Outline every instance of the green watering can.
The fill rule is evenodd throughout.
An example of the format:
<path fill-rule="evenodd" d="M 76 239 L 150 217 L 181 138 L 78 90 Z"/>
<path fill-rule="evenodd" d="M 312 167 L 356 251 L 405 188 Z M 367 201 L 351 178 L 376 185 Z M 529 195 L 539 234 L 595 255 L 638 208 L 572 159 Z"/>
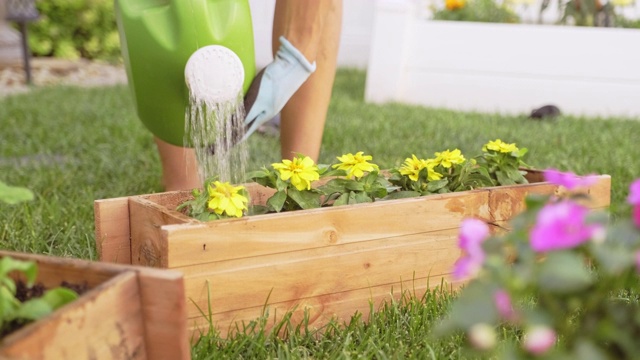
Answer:
<path fill-rule="evenodd" d="M 189 92 L 185 79 L 185 66 L 192 77 L 202 70 L 202 76 L 198 79 L 201 86 L 214 88 L 230 78 L 229 73 L 238 74 L 238 67 L 244 78 L 240 80 L 243 94 L 247 91 L 256 73 L 252 23 L 248 0 L 115 0 L 116 16 L 120 36 L 122 52 L 130 88 L 133 93 L 137 113 L 142 122 L 155 136 L 168 143 L 180 146 L 191 146 L 184 143 L 185 112 L 189 103 Z M 207 66 L 187 66 L 188 62 L 209 65 Z"/>

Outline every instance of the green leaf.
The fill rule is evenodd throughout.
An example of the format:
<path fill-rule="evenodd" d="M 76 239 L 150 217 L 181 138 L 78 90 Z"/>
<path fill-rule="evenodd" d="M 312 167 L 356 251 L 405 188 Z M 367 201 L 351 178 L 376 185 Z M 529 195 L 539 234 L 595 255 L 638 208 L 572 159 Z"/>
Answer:
<path fill-rule="evenodd" d="M 481 323 L 493 324 L 497 322 L 499 318 L 494 301 L 494 292 L 498 289 L 495 285 L 483 283 L 479 281 L 471 281 L 462 291 L 458 297 L 453 303 L 448 321 L 452 322 L 446 326 L 452 329 L 458 329 L 465 330 L 476 324 Z"/>
<path fill-rule="evenodd" d="M 495 173 L 497 180 L 500 185 L 513 185 L 516 183 L 511 179 L 509 178 L 508 174 L 507 174 L 502 171 L 499 170 L 495 172 Z"/>
<path fill-rule="evenodd" d="M 427 190 L 430 192 L 436 192 L 446 187 L 448 183 L 448 179 L 444 178 L 439 180 L 434 181 L 430 181 L 427 185 Z"/>
<path fill-rule="evenodd" d="M 600 244 L 591 244 L 592 253 L 597 262 L 607 274 L 618 275 L 626 270 L 627 268 L 635 266 L 635 260 L 634 253 L 629 249 L 614 243 L 611 243 L 606 241 Z"/>
<path fill-rule="evenodd" d="M 319 187 L 318 188 L 319 191 L 326 195 L 330 195 L 335 193 L 339 193 L 342 194 L 346 192 L 347 192 L 345 179 L 332 179 L 325 184 Z"/>
<path fill-rule="evenodd" d="M 248 210 L 247 215 L 251 216 L 252 215 L 260 215 L 265 214 L 269 212 L 269 207 L 261 205 L 253 205 L 248 208 Z"/>
<path fill-rule="evenodd" d="M 350 198 L 350 204 L 357 203 L 366 203 L 373 202 L 373 201 L 366 193 L 362 192 L 354 192 L 350 193 L 355 195 L 353 197 L 354 202 L 351 202 L 351 195 Z"/>
<path fill-rule="evenodd" d="M 306 209 L 319 208 L 320 206 L 320 200 L 321 194 L 316 192 L 308 191 L 299 191 L 294 188 L 290 188 L 287 194 L 291 199 L 299 205 L 302 209 Z"/>
<path fill-rule="evenodd" d="M 261 169 L 263 170 L 259 170 L 248 172 L 245 177 L 250 180 L 254 180 L 255 181 L 257 179 L 268 178 L 270 174 L 268 170 L 266 169 Z"/>
<path fill-rule="evenodd" d="M 346 205 L 349 203 L 349 199 L 350 193 L 343 193 L 334 201 L 333 206 L 341 206 Z"/>
<path fill-rule="evenodd" d="M 14 205 L 19 203 L 33 200 L 35 196 L 32 191 L 24 187 L 10 186 L 1 181 L 0 182 L 0 202 L 4 202 L 10 205 Z"/>
<path fill-rule="evenodd" d="M 23 303 L 14 314 L 14 318 L 17 319 L 38 320 L 48 315 L 54 310 L 49 303 L 42 298 L 34 298 Z"/>
<path fill-rule="evenodd" d="M 571 293 L 586 289 L 593 283 L 593 279 L 592 275 L 585 265 L 583 258 L 577 254 L 567 251 L 550 252 L 546 258 L 540 265 L 538 276 L 538 284 L 541 289 L 554 293 L 563 294 Z"/>
<path fill-rule="evenodd" d="M 35 280 L 37 275 L 37 267 L 36 263 L 32 261 L 28 261 L 18 260 L 7 256 L 0 259 L 0 278 L 4 278 L 9 272 L 16 271 L 22 272 L 25 276 L 27 281 L 27 285 L 31 286 Z"/>
<path fill-rule="evenodd" d="M 267 200 L 267 206 L 276 212 L 280 212 L 282 209 L 286 200 L 287 196 L 286 192 L 283 190 L 279 190 Z"/>
<path fill-rule="evenodd" d="M 414 191 L 398 191 L 390 193 L 383 199 L 386 200 L 391 200 L 408 198 L 412 198 L 421 196 L 422 195 L 418 192 Z"/>
<path fill-rule="evenodd" d="M 49 290 L 45 293 L 42 298 L 55 310 L 77 299 L 79 295 L 74 291 L 64 287 L 60 287 Z"/>

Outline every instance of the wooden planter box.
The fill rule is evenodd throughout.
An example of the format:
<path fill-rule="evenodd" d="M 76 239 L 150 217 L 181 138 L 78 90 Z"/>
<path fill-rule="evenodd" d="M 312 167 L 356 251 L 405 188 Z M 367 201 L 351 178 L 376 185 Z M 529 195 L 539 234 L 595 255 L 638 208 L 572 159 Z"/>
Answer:
<path fill-rule="evenodd" d="M 346 321 L 357 311 L 368 315 L 370 299 L 376 307 L 384 300 L 400 296 L 402 290 L 409 290 L 420 296 L 427 288 L 440 285 L 443 280 L 450 286 L 458 285 L 449 281 L 452 267 L 461 254 L 457 242 L 459 224 L 464 217 L 478 217 L 492 224 L 494 230 L 506 229 L 508 220 L 523 209 L 525 196 L 530 193 L 553 194 L 564 190 L 548 183 L 539 182 L 525 185 L 487 188 L 464 192 L 346 206 L 264 215 L 202 223 L 175 211 L 176 206 L 188 196 L 189 192 L 173 192 L 95 201 L 96 237 L 103 261 L 128 263 L 179 270 L 184 273 L 190 330 L 207 330 L 208 322 L 197 308 L 208 309 L 208 289 L 210 293 L 213 324 L 225 335 L 236 322 L 253 320 L 259 317 L 268 303 L 271 314 L 279 318 L 287 311 L 295 308 L 294 321 L 301 319 L 303 309 L 308 309 L 311 323 L 319 327 L 334 316 Z M 599 176 L 599 182 L 588 189 L 594 200 L 588 205 L 593 208 L 607 208 L 610 202 L 610 176 Z M 254 202 L 263 203 L 270 195 L 261 186 L 249 187 Z M 527 176 L 531 182 L 541 181 L 541 173 L 533 172 Z"/>
<path fill-rule="evenodd" d="M 0 359 L 190 359 L 190 347 L 186 326 L 185 302 L 182 275 L 178 272 L 60 258 L 0 251 L 0 257 L 10 256 L 17 259 L 35 261 L 38 265 L 38 281 L 46 287 L 57 287 L 64 281 L 77 284 L 88 284 L 89 290 L 73 302 L 68 304 L 45 318 L 30 324 L 4 338 L 0 343 Z"/>
<path fill-rule="evenodd" d="M 457 110 L 529 115 L 532 109 L 548 104 L 556 104 L 564 113 L 574 115 L 640 117 L 640 47 L 632 45 L 640 43 L 640 30 L 634 29 L 515 24 L 479 23 L 456 21 L 435 21 L 426 19 L 413 0 L 381 0 L 376 3 L 370 56 L 368 64 L 365 97 L 368 102 L 381 103 L 391 101 Z"/>

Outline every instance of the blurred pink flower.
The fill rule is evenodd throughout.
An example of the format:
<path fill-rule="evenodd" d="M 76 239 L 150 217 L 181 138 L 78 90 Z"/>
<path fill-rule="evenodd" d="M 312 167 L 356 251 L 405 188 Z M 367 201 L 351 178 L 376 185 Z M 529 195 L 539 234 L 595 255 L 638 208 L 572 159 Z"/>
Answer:
<path fill-rule="evenodd" d="M 633 206 L 632 215 L 632 219 L 635 225 L 640 228 L 640 178 L 634 181 L 630 184 L 629 193 L 627 200 Z"/>
<path fill-rule="evenodd" d="M 481 269 L 485 256 L 482 246 L 482 242 L 489 236 L 490 232 L 488 225 L 484 222 L 478 219 L 469 218 L 462 221 L 460 231 L 458 245 L 466 254 L 458 260 L 454 266 L 453 277 L 458 280 L 474 276 Z"/>
<path fill-rule="evenodd" d="M 509 321 L 516 321 L 516 314 L 513 308 L 510 296 L 505 290 L 501 289 L 494 292 L 494 302 L 498 312 L 501 317 Z"/>
<path fill-rule="evenodd" d="M 587 241 L 594 236 L 603 231 L 602 226 L 597 224 L 586 224 L 585 219 L 589 211 L 587 208 L 567 200 L 554 203 L 547 204 L 538 214 L 536 223 L 533 227 L 530 234 L 530 240 L 531 246 L 534 251 L 541 252 L 560 249 L 573 248 Z"/>
<path fill-rule="evenodd" d="M 554 184 L 562 186 L 569 190 L 576 189 L 574 188 L 589 186 L 595 184 L 597 181 L 597 176 L 595 175 L 579 176 L 573 173 L 569 172 L 562 172 L 556 169 L 551 168 L 546 170 L 543 172 L 545 180 Z"/>
<path fill-rule="evenodd" d="M 640 177 L 630 184 L 629 193 L 627 200 L 631 205 L 640 205 Z"/>
<path fill-rule="evenodd" d="M 640 228 L 640 205 L 635 205 L 632 211 L 632 219 L 635 225 L 639 228 Z"/>
<path fill-rule="evenodd" d="M 525 350 L 535 355 L 540 355 L 548 351 L 556 342 L 557 336 L 554 330 L 546 326 L 538 325 L 532 327 L 525 333 L 523 345 Z"/>

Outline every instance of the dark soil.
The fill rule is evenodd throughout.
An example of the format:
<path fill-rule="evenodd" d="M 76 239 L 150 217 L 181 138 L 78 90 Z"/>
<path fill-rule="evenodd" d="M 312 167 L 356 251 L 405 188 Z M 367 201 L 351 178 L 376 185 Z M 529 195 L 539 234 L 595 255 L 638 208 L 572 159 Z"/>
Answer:
<path fill-rule="evenodd" d="M 16 297 L 19 301 L 23 302 L 42 296 L 48 289 L 40 283 L 36 283 L 32 287 L 28 287 L 24 281 L 18 280 L 16 282 Z M 29 321 L 23 320 L 16 320 L 4 325 L 0 330 L 0 339 L 13 332 L 18 330 L 29 323 Z M 73 290 L 79 295 L 81 295 L 89 290 L 89 286 L 86 282 L 81 284 L 70 283 L 63 281 L 59 286 Z"/>

